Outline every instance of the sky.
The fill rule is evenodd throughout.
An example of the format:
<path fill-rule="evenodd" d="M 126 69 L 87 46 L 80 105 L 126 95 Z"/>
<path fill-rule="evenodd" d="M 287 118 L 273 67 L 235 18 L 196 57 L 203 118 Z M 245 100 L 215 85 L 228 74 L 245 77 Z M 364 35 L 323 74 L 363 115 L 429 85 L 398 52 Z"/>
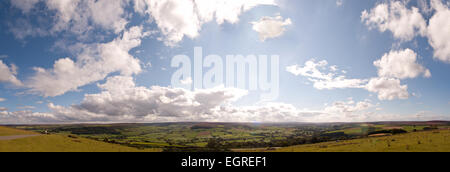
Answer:
<path fill-rule="evenodd" d="M 0 124 L 84 123 L 147 122 L 185 122 L 194 121 L 217 122 L 351 122 L 386 121 L 450 120 L 450 84 L 449 80 L 450 66 L 450 0 L 373 0 L 367 1 L 339 0 L 156 0 L 6 0 L 0 3 Z M 258 65 L 245 64 L 242 71 L 227 68 L 228 59 L 240 56 Z M 230 84 L 226 78 L 231 75 L 249 82 L 242 86 Z M 205 83 L 212 74 L 211 81 L 217 81 L 211 87 Z M 268 57 L 268 65 L 262 65 L 262 56 Z M 251 88 L 251 81 L 255 81 L 256 90 Z M 262 84 L 262 78 L 266 79 L 269 85 Z M 200 60 L 196 59 L 200 48 Z M 267 100 L 268 91 L 273 94 Z"/>

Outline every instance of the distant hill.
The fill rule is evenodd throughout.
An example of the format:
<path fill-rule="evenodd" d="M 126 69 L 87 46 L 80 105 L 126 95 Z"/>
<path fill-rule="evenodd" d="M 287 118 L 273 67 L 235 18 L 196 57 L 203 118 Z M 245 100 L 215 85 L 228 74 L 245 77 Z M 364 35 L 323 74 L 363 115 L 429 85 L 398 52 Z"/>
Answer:
<path fill-rule="evenodd" d="M 0 140 L 0 152 L 131 152 L 148 151 L 146 152 L 161 151 L 158 149 L 148 149 L 142 150 L 130 147 L 107 143 L 74 136 L 64 135 L 41 135 L 37 136 L 10 140 Z M 15 129 L 0 126 L 0 136 L 26 135 L 27 134 L 40 134 L 34 132 Z"/>
<path fill-rule="evenodd" d="M 314 144 L 295 146 L 287 147 L 269 151 L 282 152 L 430 152 L 450 152 L 450 129 L 443 129 L 441 130 L 427 131 L 410 133 L 391 136 L 377 137 L 373 137 L 358 139 L 336 142 L 329 142 Z M 258 152 L 263 150 L 253 150 Z M 250 149 L 245 151 L 251 151 Z"/>
<path fill-rule="evenodd" d="M 290 151 L 427 151 L 449 151 L 450 140 L 447 140 L 450 127 L 450 121 L 387 121 L 383 122 L 327 123 L 223 123 L 201 122 L 155 123 L 92 124 L 42 125 L 11 125 L 7 127 L 0 127 L 0 151 L 54 151 L 58 152 L 71 151 L 114 151 L 161 151 L 206 152 L 217 149 L 223 151 L 237 150 L 248 151 L 265 151 L 269 150 Z M 403 140 L 407 136 L 412 136 L 409 140 Z M 385 138 L 394 138 L 390 140 L 381 140 Z M 17 137 L 13 135 L 23 135 Z M 35 136 L 41 133 L 45 134 Z"/>

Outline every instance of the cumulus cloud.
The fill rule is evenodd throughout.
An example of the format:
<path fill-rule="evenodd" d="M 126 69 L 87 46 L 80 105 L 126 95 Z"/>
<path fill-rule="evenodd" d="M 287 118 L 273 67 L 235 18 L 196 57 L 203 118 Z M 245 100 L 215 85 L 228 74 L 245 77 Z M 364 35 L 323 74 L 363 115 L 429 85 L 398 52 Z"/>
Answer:
<path fill-rule="evenodd" d="M 54 35 L 57 33 L 69 33 L 77 35 L 77 38 L 81 40 L 88 39 L 97 28 L 113 32 L 117 34 L 124 30 L 129 22 L 130 14 L 130 8 L 139 14 L 150 16 L 149 22 L 155 22 L 164 36 L 160 38 L 167 45 L 174 46 L 185 37 L 194 38 L 198 36 L 203 24 L 215 20 L 218 25 L 228 22 L 233 24 L 238 22 L 240 14 L 260 5 L 276 5 L 274 0 L 185 0 L 181 1 L 177 0 L 90 0 L 11 0 L 12 6 L 18 8 L 25 14 L 43 13 L 53 17 L 47 18 L 39 18 L 39 21 L 44 21 L 48 24 L 36 24 L 30 21 L 24 19 L 20 19 L 10 24 L 10 31 L 19 39 L 23 39 L 29 36 L 41 36 Z M 42 4 L 46 8 L 33 11 L 32 9 L 36 8 Z"/>
<path fill-rule="evenodd" d="M 413 7 L 409 9 L 406 6 L 407 1 L 388 1 L 390 2 L 381 3 L 372 9 L 368 11 L 364 10 L 361 15 L 361 21 L 365 23 L 371 29 L 375 28 L 382 32 L 388 31 L 388 30 L 392 32 L 394 37 L 403 41 L 409 41 L 413 39 L 416 35 L 420 35 L 425 36 L 427 29 L 427 25 L 425 20 L 417 7 Z"/>
<path fill-rule="evenodd" d="M 34 68 L 35 74 L 26 81 L 26 86 L 30 88 L 30 92 L 39 94 L 47 97 L 51 97 L 61 95 L 69 91 L 75 91 L 80 87 L 103 79 L 111 73 L 116 72 L 120 72 L 121 75 L 127 75 L 127 76 L 140 73 L 142 69 L 141 68 L 139 59 L 135 58 L 128 52 L 141 44 L 141 38 L 148 36 L 148 33 L 142 31 L 142 27 L 135 26 L 126 31 L 120 36 L 108 43 L 98 44 L 80 44 L 74 48 L 79 49 L 75 61 L 70 58 L 65 58 L 57 60 L 51 69 L 45 69 L 38 67 Z"/>
<path fill-rule="evenodd" d="M 133 12 L 145 16 L 149 16 L 149 22 L 156 23 L 162 35 L 159 39 L 169 46 L 174 46 L 185 37 L 194 38 L 198 36 L 203 24 L 208 22 L 215 21 L 218 25 L 228 22 L 232 24 L 237 23 L 241 14 L 257 6 L 264 5 L 276 5 L 275 0 L 184 0 L 182 1 L 176 0 L 86 0 L 11 0 L 12 6 L 17 8 L 27 15 L 32 16 L 36 13 L 44 14 L 52 17 L 46 18 L 40 17 L 36 14 L 38 23 L 32 22 L 27 17 L 18 19 L 13 22 L 9 22 L 10 31 L 19 39 L 24 39 L 29 36 L 42 36 L 55 35 L 59 33 L 66 33 L 75 34 L 78 40 L 93 40 L 92 36 L 99 37 L 96 29 L 117 34 L 125 30 Z M 39 10 L 32 10 L 35 8 L 39 8 Z"/>
<path fill-rule="evenodd" d="M 25 19 L 21 18 L 17 18 L 12 22 L 7 21 L 9 22 L 7 24 L 11 33 L 15 36 L 16 39 L 23 40 L 28 37 L 46 36 L 50 34 L 48 30 L 49 30 L 48 25 L 36 26 L 34 25 L 29 21 Z"/>
<path fill-rule="evenodd" d="M 34 7 L 40 0 L 11 0 L 11 2 L 12 6 L 13 6 L 20 9 L 25 13 L 27 13 L 31 11 Z"/>
<path fill-rule="evenodd" d="M 387 78 L 381 77 L 377 77 L 379 78 L 372 78 L 369 82 L 366 87 L 367 90 L 371 92 L 378 93 L 378 98 L 381 100 L 386 100 L 403 99 L 407 99 L 409 98 L 408 87 L 407 85 L 401 85 L 401 83 L 399 79 Z"/>
<path fill-rule="evenodd" d="M 96 122 L 338 122 L 365 121 L 369 120 L 378 121 L 384 119 L 379 117 L 371 111 L 378 105 L 374 105 L 368 100 L 358 102 L 351 100 L 334 102 L 331 106 L 326 106 L 322 109 L 314 110 L 300 109 L 291 104 L 272 102 L 247 106 L 237 106 L 225 102 L 234 102 L 231 100 L 219 98 L 213 95 L 226 95 L 216 89 L 216 91 L 208 90 L 203 90 L 203 96 L 207 96 L 218 101 L 212 104 L 202 105 L 203 101 L 196 97 L 188 98 L 190 94 L 199 94 L 194 91 L 189 91 L 183 90 L 183 93 L 164 92 L 163 94 L 176 94 L 171 97 L 161 98 L 150 101 L 133 101 L 129 104 L 130 108 L 126 110 L 119 109 L 120 113 L 105 111 L 97 111 L 113 102 L 119 102 L 108 100 L 101 104 L 97 103 L 95 108 L 81 107 L 83 105 L 76 105 L 69 107 L 56 106 L 52 104 L 48 105 L 53 112 L 60 120 Z M 198 111 L 197 107 L 205 106 L 209 108 Z M 168 107 L 174 107 L 181 108 L 177 111 Z M 147 90 L 150 91 L 156 91 L 155 87 Z M 132 110 L 131 106 L 142 111 Z M 170 88 L 160 88 L 158 89 L 171 90 Z M 138 115 L 132 114 L 137 113 Z"/>
<path fill-rule="evenodd" d="M 325 110 L 327 112 L 334 113 L 338 113 L 351 114 L 351 113 L 363 111 L 375 106 L 375 105 L 372 104 L 370 100 L 366 100 L 358 102 L 356 102 L 351 98 L 350 97 L 348 101 L 339 101 L 335 102 L 330 106 L 326 107 Z"/>
<path fill-rule="evenodd" d="M 407 50 L 401 51 L 393 51 L 384 55 L 381 59 L 374 62 L 374 65 L 379 68 L 379 76 L 369 79 L 347 79 L 341 71 L 342 75 L 338 75 L 338 67 L 334 65 L 329 67 L 328 62 L 324 60 L 317 62 L 313 59 L 307 61 L 303 67 L 298 65 L 288 66 L 285 70 L 297 76 L 303 76 L 313 83 L 314 88 L 321 90 L 326 89 L 334 89 L 338 88 L 342 89 L 349 88 L 359 88 L 368 90 L 370 92 L 377 93 L 380 100 L 406 99 L 409 97 L 408 86 L 406 85 L 401 85 L 400 79 L 407 78 L 414 78 L 421 74 L 423 74 L 426 78 L 431 76 L 429 70 L 418 64 L 416 62 L 417 55 L 411 50 Z M 328 69 L 329 72 L 323 72 Z"/>
<path fill-rule="evenodd" d="M 109 0 L 98 0 L 94 1 L 89 1 L 88 4 L 89 9 L 92 14 L 91 15 L 91 20 L 96 24 L 104 28 L 114 31 L 115 33 L 119 33 L 124 30 L 126 25 L 129 22 L 125 19 L 126 15 L 125 10 L 126 5 L 128 2 L 128 0 L 117 0 L 113 1 Z M 59 1 L 61 0 L 56 0 Z"/>
<path fill-rule="evenodd" d="M 430 1 L 428 0 L 418 0 L 417 2 L 420 9 L 422 13 L 427 14 L 427 15 L 431 13 L 432 12 L 432 8 L 430 6 L 428 2 Z"/>
<path fill-rule="evenodd" d="M 232 104 L 245 95 L 248 91 L 231 88 L 218 87 L 213 89 L 206 89 L 191 91 L 182 89 L 165 87 L 137 87 L 131 77 L 116 76 L 108 79 L 107 83 L 100 85 L 104 92 L 97 94 L 88 94 L 80 104 L 66 107 L 50 104 L 49 107 L 52 111 L 60 120 L 64 121 L 131 122 L 186 122 L 190 121 L 225 122 L 319 122 L 364 120 L 366 116 L 360 114 L 366 114 L 367 110 L 375 106 L 368 100 L 357 102 L 350 100 L 346 102 L 336 102 L 331 106 L 316 110 L 310 110 L 300 109 L 290 104 L 272 102 L 247 106 L 237 106 Z"/>
<path fill-rule="evenodd" d="M 4 98 L 0 98 L 0 102 L 6 101 L 6 99 Z"/>
<path fill-rule="evenodd" d="M 38 6 L 40 2 L 46 7 L 44 10 L 40 10 L 39 13 L 45 13 L 54 17 L 48 18 L 40 18 L 39 21 L 44 21 L 51 26 L 41 24 L 33 25 L 28 21 L 20 19 L 15 24 L 10 25 L 10 29 L 18 39 L 23 39 L 28 36 L 43 36 L 63 32 L 67 32 L 78 35 L 82 37 L 88 37 L 87 33 L 96 28 L 104 29 L 107 31 L 112 31 L 115 33 L 119 33 L 125 29 L 126 24 L 128 24 L 127 15 L 125 8 L 129 5 L 130 0 L 116 0 L 112 1 L 108 0 L 98 0 L 94 1 L 90 0 L 11 0 L 12 5 L 22 10 L 23 13 L 28 14 L 33 14 L 32 9 Z"/>
<path fill-rule="evenodd" d="M 284 20 L 280 15 L 278 15 L 274 17 L 267 16 L 263 17 L 257 21 L 250 23 L 253 24 L 253 30 L 255 30 L 259 35 L 259 37 L 261 41 L 265 41 L 266 39 L 275 38 L 281 36 L 286 30 L 285 26 L 286 27 L 292 24 L 292 22 L 290 18 Z"/>
<path fill-rule="evenodd" d="M 375 61 L 374 64 L 378 69 L 378 75 L 381 77 L 390 77 L 402 79 L 411 78 L 415 78 L 421 74 L 425 77 L 431 77 L 430 71 L 421 65 L 417 63 L 417 54 L 413 50 L 409 49 L 397 51 L 391 51 L 383 55 L 380 59 Z"/>
<path fill-rule="evenodd" d="M 26 110 L 28 109 L 29 110 L 37 108 L 33 106 L 19 106 L 21 107 L 17 107 L 17 109 Z"/>
<path fill-rule="evenodd" d="M 166 45 L 173 46 L 180 42 L 184 37 L 195 38 L 198 36 L 202 25 L 215 19 L 218 24 L 228 22 L 233 24 L 239 21 L 239 17 L 242 13 L 260 5 L 275 5 L 274 0 L 248 0 L 244 1 L 238 0 L 185 0 L 181 1 L 177 0 L 150 0 L 146 1 L 142 0 L 134 0 L 134 10 L 143 14 L 150 15 L 158 26 L 164 36 L 163 39 Z"/>
<path fill-rule="evenodd" d="M 361 79 L 348 79 L 343 75 L 337 75 L 337 66 L 333 66 L 329 67 L 331 72 L 327 72 L 324 70 L 328 69 L 328 62 L 324 60 L 317 62 L 313 59 L 306 61 L 303 67 L 298 65 L 289 66 L 285 69 L 289 72 L 297 76 L 302 76 L 306 77 L 309 81 L 313 82 L 315 88 L 320 90 L 324 89 L 349 88 L 364 88 L 364 86 L 367 82 L 367 80 Z"/>
<path fill-rule="evenodd" d="M 320 122 L 365 120 L 366 116 L 359 116 L 356 114 L 366 114 L 367 110 L 374 106 L 367 100 L 356 102 L 352 100 L 345 102 L 335 102 L 332 106 L 317 110 L 310 110 L 300 109 L 290 104 L 280 103 L 266 103 L 249 106 L 237 106 L 232 104 L 247 94 L 247 91 L 233 88 L 229 88 L 219 87 L 211 89 L 204 89 L 191 91 L 178 88 L 162 87 L 156 86 L 149 88 L 136 86 L 132 77 L 122 76 L 109 77 L 104 84 L 98 85 L 103 91 L 97 94 L 87 94 L 81 103 L 67 107 L 50 104 L 48 106 L 55 121 L 74 122 L 169 122 L 192 121 L 225 122 Z M 48 116 L 44 119 L 49 120 Z"/>
<path fill-rule="evenodd" d="M 413 50 L 409 49 L 405 49 L 403 50 L 395 51 L 391 51 L 385 54 L 378 60 L 374 61 L 374 66 L 378 68 L 378 77 L 372 78 L 366 86 L 366 89 L 371 92 L 378 93 L 378 98 L 381 100 L 407 99 L 409 98 L 408 85 L 401 85 L 401 80 L 399 79 L 415 78 L 421 75 L 427 78 L 431 77 L 431 72 L 420 64 L 417 63 L 417 54 Z"/>
<path fill-rule="evenodd" d="M 1 59 L 0 62 L 0 82 L 8 83 L 12 84 L 16 86 L 21 86 L 23 85 L 21 81 L 17 79 L 17 69 L 18 69 L 16 65 L 12 64 L 9 66 L 5 65 Z"/>
<path fill-rule="evenodd" d="M 248 92 L 242 90 L 219 87 L 212 89 L 190 91 L 188 90 L 165 87 L 153 87 L 149 88 L 136 86 L 131 77 L 118 76 L 109 78 L 106 83 L 99 85 L 103 90 L 100 94 L 87 94 L 81 103 L 67 107 L 49 104 L 50 113 L 36 113 L 29 111 L 8 112 L 6 108 L 0 112 L 0 124 L 29 124 L 52 123 L 101 123 L 124 122 L 353 122 L 399 120 L 446 119 L 446 116 L 438 115 L 431 116 L 425 112 L 411 115 L 386 114 L 377 110 L 378 104 L 374 105 L 370 100 L 355 101 L 351 98 L 345 101 L 337 101 L 318 110 L 301 109 L 291 104 L 270 102 L 248 106 L 237 106 L 232 104 Z"/>
<path fill-rule="evenodd" d="M 187 77 L 186 79 L 180 81 L 181 84 L 184 85 L 190 85 L 194 82 L 193 81 L 191 77 Z"/>
<path fill-rule="evenodd" d="M 107 82 L 98 86 L 104 91 L 98 94 L 87 94 L 84 99 L 80 104 L 65 108 L 60 106 L 50 105 L 50 109 L 57 114 L 64 114 L 64 116 L 69 116 L 76 117 L 80 114 L 85 114 L 85 116 L 89 116 L 93 114 L 95 118 L 103 117 L 107 118 L 111 117 L 117 119 L 127 119 L 166 118 L 196 119 L 200 116 L 206 116 L 211 115 L 213 109 L 237 100 L 248 93 L 248 91 L 231 88 L 227 88 L 219 87 L 212 89 L 190 91 L 179 88 L 174 88 L 154 86 L 150 88 L 136 86 L 132 77 L 124 76 L 109 77 Z"/>
<path fill-rule="evenodd" d="M 428 34 L 429 43 L 434 49 L 434 56 L 435 58 L 444 62 L 450 63 L 450 22 L 449 17 L 450 19 L 450 14 L 449 3 L 444 4 L 439 0 L 431 0 L 431 6 L 435 9 L 436 13 L 432 16 L 429 22 L 427 36 Z"/>
<path fill-rule="evenodd" d="M 418 4 L 421 10 L 424 14 L 429 15 L 434 11 L 435 12 L 427 22 L 416 7 L 411 7 L 409 10 L 406 6 L 409 1 L 392 1 L 378 4 L 378 5 L 369 11 L 365 10 L 362 12 L 361 19 L 370 29 L 377 28 L 380 32 L 390 31 L 393 33 L 394 37 L 403 41 L 411 41 L 415 36 L 419 35 L 427 38 L 430 45 L 434 50 L 434 58 L 443 62 L 450 63 L 450 23 L 448 19 L 450 16 L 450 3 L 444 3 L 440 0 L 431 0 L 429 4 L 426 0 L 419 0 Z"/>

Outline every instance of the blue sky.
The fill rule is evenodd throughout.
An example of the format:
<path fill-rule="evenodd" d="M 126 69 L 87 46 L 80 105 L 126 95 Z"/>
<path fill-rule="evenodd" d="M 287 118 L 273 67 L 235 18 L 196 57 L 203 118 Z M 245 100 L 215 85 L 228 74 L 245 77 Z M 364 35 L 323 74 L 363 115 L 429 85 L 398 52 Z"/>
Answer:
<path fill-rule="evenodd" d="M 379 1 L 320 0 L 316 1 L 291 0 L 233 1 L 228 4 L 221 0 L 209 5 L 203 1 L 187 1 L 183 3 L 172 0 L 158 1 L 133 0 L 103 1 L 77 0 L 67 4 L 53 0 L 13 1 L 0 1 L 0 71 L 0 123 L 55 123 L 78 122 L 165 122 L 180 121 L 285 122 L 289 121 L 308 122 L 405 120 L 450 120 L 449 105 L 450 39 L 449 2 L 445 0 Z M 280 55 L 279 97 L 269 102 L 260 102 L 259 97 L 260 92 L 227 88 L 217 88 L 201 90 L 181 90 L 171 87 L 171 76 L 179 69 L 170 67 L 172 56 L 184 54 L 192 58 L 194 47 L 203 47 L 203 55 L 216 54 L 222 57 L 238 54 L 249 55 Z M 262 26 L 262 30 L 255 29 L 258 23 Z M 246 95 L 237 95 L 241 91 L 246 91 Z M 206 95 L 206 101 L 197 98 Z M 69 68 L 71 63 L 75 64 L 75 68 Z M 319 83 L 326 84 L 320 88 Z M 130 39 L 124 35 L 132 35 Z M 315 70 L 321 72 L 311 74 Z"/>

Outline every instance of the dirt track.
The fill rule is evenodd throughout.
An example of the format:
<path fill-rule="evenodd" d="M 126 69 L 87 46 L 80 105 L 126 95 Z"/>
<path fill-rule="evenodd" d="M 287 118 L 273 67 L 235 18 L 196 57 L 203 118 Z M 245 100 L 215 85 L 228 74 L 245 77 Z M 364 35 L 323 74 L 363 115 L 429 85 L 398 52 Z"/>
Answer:
<path fill-rule="evenodd" d="M 21 135 L 5 136 L 0 136 L 0 141 L 5 140 L 13 140 L 17 139 L 30 137 L 39 136 L 39 134 L 34 134 L 36 135 Z"/>

